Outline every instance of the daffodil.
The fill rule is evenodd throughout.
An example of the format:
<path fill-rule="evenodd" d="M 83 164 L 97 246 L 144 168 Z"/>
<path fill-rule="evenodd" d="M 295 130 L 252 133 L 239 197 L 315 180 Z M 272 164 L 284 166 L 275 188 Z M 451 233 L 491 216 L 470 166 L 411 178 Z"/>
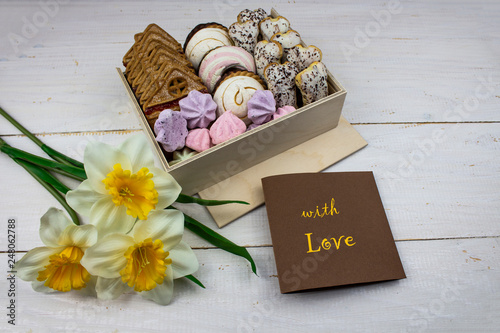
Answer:
<path fill-rule="evenodd" d="M 41 240 L 46 246 L 32 249 L 16 263 L 17 276 L 26 281 L 32 281 L 33 290 L 44 292 L 57 291 L 67 292 L 73 289 L 78 290 L 84 288 L 91 279 L 91 274 L 80 264 L 86 250 L 97 241 L 98 232 L 94 225 L 77 226 L 60 210 L 51 207 L 42 217 L 39 232 Z"/>
<path fill-rule="evenodd" d="M 170 209 L 168 210 L 157 210 L 150 213 L 146 221 L 138 221 L 129 234 L 119 233 L 113 233 L 106 235 L 86 251 L 82 261 L 83 266 L 93 275 L 98 276 L 96 287 L 97 296 L 102 299 L 115 299 L 125 292 L 134 290 L 144 297 L 163 305 L 168 304 L 172 298 L 173 286 L 173 280 L 194 273 L 198 268 L 198 261 L 193 251 L 186 243 L 181 240 L 184 227 L 184 215 L 179 211 Z"/>
<path fill-rule="evenodd" d="M 74 190 L 67 193 L 66 198 L 70 206 L 82 215 L 90 217 L 91 223 L 95 224 L 100 234 L 104 235 L 110 232 L 128 232 L 132 227 L 137 219 L 146 220 L 151 212 L 156 209 L 164 209 L 175 201 L 180 194 L 181 188 L 172 176 L 154 165 L 154 157 L 145 136 L 141 134 L 129 138 L 117 147 L 97 142 L 88 144 L 84 153 L 84 166 L 88 178 L 84 181 Z"/>

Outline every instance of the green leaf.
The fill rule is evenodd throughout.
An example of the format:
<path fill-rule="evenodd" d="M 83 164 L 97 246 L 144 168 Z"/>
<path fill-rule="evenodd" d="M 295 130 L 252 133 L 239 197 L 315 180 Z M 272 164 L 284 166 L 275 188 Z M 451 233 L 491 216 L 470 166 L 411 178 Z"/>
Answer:
<path fill-rule="evenodd" d="M 40 140 L 25 128 L 18 122 L 13 118 L 4 110 L 0 107 L 0 114 L 30 139 L 36 144 L 40 146 L 44 143 Z"/>
<path fill-rule="evenodd" d="M 65 164 L 74 166 L 79 168 L 84 169 L 84 165 L 83 163 L 73 159 L 55 150 L 49 146 L 45 144 L 41 145 L 41 149 L 45 152 L 51 157 L 57 161 Z"/>
<path fill-rule="evenodd" d="M 257 275 L 255 262 L 249 253 L 246 248 L 237 245 L 229 240 L 198 221 L 189 216 L 184 214 L 185 227 L 202 238 L 206 240 L 210 243 L 218 247 L 223 250 L 242 257 L 246 259 L 250 262 L 253 273 Z"/>
<path fill-rule="evenodd" d="M 81 181 L 85 180 L 87 177 L 84 169 L 77 167 L 60 163 L 31 154 L 19 149 L 13 147 L 9 145 L 4 141 L 0 138 L 0 150 L 8 155 L 12 158 L 22 159 L 31 163 L 42 167 L 65 175 Z"/>
<path fill-rule="evenodd" d="M 190 280 L 199 286 L 205 289 L 205 286 L 196 278 L 192 275 L 188 275 L 184 277 Z"/>
<path fill-rule="evenodd" d="M 229 204 L 233 203 L 249 205 L 249 203 L 244 201 L 228 200 L 206 200 L 186 195 L 181 193 L 177 199 L 176 200 L 177 203 L 194 203 L 205 206 L 215 206 Z"/>
<path fill-rule="evenodd" d="M 56 161 L 64 164 L 71 165 L 81 168 L 83 168 L 83 163 L 75 160 L 57 151 L 50 147 L 45 144 L 34 135 L 30 132 L 12 117 L 4 110 L 0 106 L 0 114 L 25 135 L 36 144 L 45 152 Z"/>
<path fill-rule="evenodd" d="M 15 158 L 12 159 L 21 166 L 37 180 L 48 192 L 52 194 L 55 199 L 64 207 L 70 216 L 74 224 L 79 225 L 80 223 L 78 217 L 76 213 L 67 203 L 64 195 L 59 192 L 52 185 L 45 181 L 39 176 L 38 177 L 38 172 L 34 171 L 33 167 L 38 168 L 26 161 Z"/>
<path fill-rule="evenodd" d="M 31 174 L 36 174 L 39 178 L 53 186 L 56 189 L 64 194 L 66 194 L 70 189 L 58 179 L 54 177 L 54 176 L 44 169 L 39 167 L 24 160 L 18 159 L 14 159 L 17 163 L 22 165 L 25 169 L 29 169 Z"/>

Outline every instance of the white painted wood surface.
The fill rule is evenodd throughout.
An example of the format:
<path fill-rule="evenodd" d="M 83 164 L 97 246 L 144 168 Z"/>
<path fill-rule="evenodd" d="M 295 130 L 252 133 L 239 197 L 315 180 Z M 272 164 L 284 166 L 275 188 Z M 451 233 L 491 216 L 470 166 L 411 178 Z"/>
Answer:
<path fill-rule="evenodd" d="M 204 332 L 333 332 L 403 332 L 496 332 L 500 330 L 500 241 L 500 3 L 496 1 L 400 1 L 399 12 L 391 15 L 389 23 L 372 32 L 368 42 L 360 43 L 360 31 L 376 27 L 374 14 L 388 9 L 392 1 L 318 1 L 313 4 L 299 0 L 267 3 L 213 0 L 194 5 L 179 1 L 142 3 L 136 2 L 69 2 L 58 6 L 58 12 L 32 37 L 20 44 L 16 53 L 9 40 L 13 33 L 21 36 L 25 17 L 30 22 L 42 9 L 39 1 L 0 1 L 0 104 L 49 145 L 80 159 L 85 145 L 92 139 L 114 144 L 141 130 L 114 70 L 133 41 L 133 34 L 155 21 L 181 41 L 197 23 L 214 20 L 229 25 L 241 9 L 274 6 L 308 42 L 322 48 L 327 66 L 348 91 L 343 114 L 369 143 L 367 147 L 333 166 L 328 171 L 373 170 L 408 279 L 398 281 L 287 295 L 280 295 L 264 206 L 259 208 L 220 230 L 221 234 L 248 248 L 258 263 L 259 277 L 252 275 L 245 261 L 215 248 L 186 231 L 186 241 L 194 247 L 202 265 L 197 275 L 208 287 L 204 291 L 187 282 L 177 282 L 174 302 L 165 308 L 129 294 L 111 303 L 69 294 L 48 296 L 35 293 L 27 282 L 17 281 L 17 327 L 12 328 L 2 313 L 0 331 L 39 332 L 157 332 L 174 330 Z M 50 206 L 59 206 L 34 180 L 5 156 L 0 155 L 0 226 L 0 251 L 6 251 L 6 220 L 15 216 L 18 256 L 41 243 L 37 234 L 39 219 Z M 0 121 L 0 136 L 10 144 L 35 152 L 36 148 L 4 121 Z M 205 209 L 183 205 L 182 209 L 216 228 Z M 0 300 L 3 310 L 7 305 L 7 280 L 0 279 Z M 0 254 L 0 271 L 6 272 L 7 254 Z M 351 56 L 342 51 L 349 48 L 357 50 Z"/>

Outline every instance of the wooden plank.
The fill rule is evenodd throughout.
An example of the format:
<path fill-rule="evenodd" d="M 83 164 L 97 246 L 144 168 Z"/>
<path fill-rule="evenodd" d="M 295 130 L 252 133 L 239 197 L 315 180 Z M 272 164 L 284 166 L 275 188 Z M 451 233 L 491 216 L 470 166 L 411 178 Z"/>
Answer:
<path fill-rule="evenodd" d="M 451 331 L 472 332 L 495 332 L 500 324 L 500 317 L 492 315 L 500 311 L 498 296 L 500 292 L 500 243 L 498 238 L 398 242 L 397 245 L 408 279 L 283 295 L 279 291 L 272 248 L 268 247 L 248 249 L 257 261 L 259 276 L 253 275 L 245 261 L 220 250 L 195 250 L 201 265 L 196 275 L 207 286 L 206 291 L 187 281 L 176 280 L 173 303 L 166 307 L 159 306 L 136 295 L 124 295 L 115 301 L 101 301 L 72 293 L 47 295 L 34 292 L 28 283 L 18 279 L 16 289 L 16 328 L 25 331 L 31 330 L 35 332 L 74 331 L 130 332 L 135 331 L 162 332 L 166 330 L 204 332 L 300 332 L 308 331 L 329 332 L 333 330 L 354 332 L 447 332 Z M 2 300 L 7 305 L 8 280 L 0 279 L 0 290 L 5 293 Z M 7 256 L 4 252 L 0 257 L 0 270 L 6 271 Z M 0 323 L 0 330 L 11 330 L 5 318 Z"/>
<path fill-rule="evenodd" d="M 359 125 L 354 127 L 369 144 L 366 148 L 334 165 L 325 171 L 373 171 L 375 176 L 395 239 L 433 239 L 438 238 L 500 236 L 500 197 L 499 193 L 500 137 L 499 124 L 436 124 L 426 125 L 404 124 L 400 125 Z M 38 238 L 39 219 L 50 206 L 58 206 L 57 202 L 26 173 L 2 154 L 0 158 L 1 181 L 0 196 L 9 199 L 0 201 L 0 222 L 11 216 L 19 218 L 21 231 L 20 249 L 25 250 L 41 244 Z M 271 244 L 265 208 L 261 206 L 218 232 L 241 245 L 259 246 Z M 40 136 L 46 143 L 81 161 L 84 148 L 88 142 L 97 140 L 116 145 L 135 132 L 103 132 Z M 178 205 L 187 213 L 217 230 L 217 226 L 205 208 L 188 205 Z M 6 142 L 35 153 L 39 151 L 24 137 L 6 137 Z M 207 247 L 207 243 L 187 232 L 189 243 L 196 247 Z M 439 143 L 430 144 L 429 140 L 440 135 L 444 139 Z M 238 194 L 228 199 L 242 199 Z M 0 232 L 0 244 L 5 240 Z M 235 209 L 231 206 L 225 206 L 228 210 Z"/>
<path fill-rule="evenodd" d="M 354 127 L 371 145 L 332 167 L 328 171 L 373 170 L 408 278 L 398 281 L 288 295 L 280 295 L 264 207 L 259 207 L 218 232 L 247 247 L 257 261 L 260 278 L 252 275 L 246 261 L 219 250 L 207 249 L 210 245 L 186 231 L 185 240 L 194 247 L 202 265 L 197 275 L 208 288 L 202 290 L 185 281 L 176 283 L 175 300 L 167 309 L 129 294 L 109 303 L 71 294 L 46 296 L 33 292 L 28 283 L 17 281 L 18 327 L 10 327 L 5 318 L 0 323 L 0 331 L 65 332 L 69 331 L 124 332 L 134 331 L 162 332 L 166 330 L 216 332 L 329 332 L 333 331 L 380 332 L 497 332 L 499 325 L 499 237 L 500 233 L 499 158 L 500 34 L 500 4 L 497 0 L 400 1 L 402 9 L 363 46 L 356 39 L 369 23 L 376 28 L 375 14 L 387 10 L 391 2 L 314 1 L 298 0 L 271 4 L 292 22 L 304 40 L 323 49 L 324 63 L 349 92 L 343 112 L 347 120 L 358 125 Z M 49 144 L 79 159 L 88 140 L 97 140 L 117 144 L 140 128 L 114 70 L 132 43 L 133 35 L 152 22 L 157 22 L 181 42 L 197 23 L 215 20 L 229 26 L 241 9 L 262 7 L 262 2 L 217 0 L 205 2 L 155 1 L 144 3 L 130 0 L 117 2 L 67 2 L 59 7 L 59 12 L 14 54 L 9 33 L 21 34 L 25 18 L 31 20 L 49 0 L 10 1 L 0 0 L 0 91 L 0 104 Z M 0 222 L 14 216 L 18 220 L 17 243 L 19 251 L 42 245 L 37 235 L 40 216 L 55 202 L 41 187 L 6 157 L 0 154 Z M 0 133 L 5 140 L 28 150 L 37 151 L 9 125 L 0 120 Z M 485 78 L 491 77 L 490 94 L 468 112 L 462 112 Z M 204 208 L 179 204 L 182 209 L 215 229 L 216 225 Z M 7 280 L 1 279 L 2 301 L 7 302 Z M 6 272 L 7 254 L 0 253 L 0 269 Z M 344 51 L 349 45 L 357 48 L 351 56 Z M 6 244 L 5 232 L 0 232 L 0 244 Z M 445 139 L 437 143 L 436 138 L 444 134 Z M 455 122 L 491 122 L 477 124 Z"/>
<path fill-rule="evenodd" d="M 340 45 L 355 46 L 356 32 L 371 22 L 376 22 L 371 13 L 386 10 L 387 4 L 353 4 L 349 2 L 335 3 L 335 13 L 321 10 L 308 2 L 297 1 L 293 3 L 276 4 L 277 10 L 290 19 L 293 25 L 309 43 L 319 46 L 323 51 L 325 63 L 349 92 L 343 116 L 351 123 L 428 122 L 453 121 L 448 114 L 474 96 L 474 90 L 491 75 L 491 96 L 481 101 L 480 106 L 461 121 L 499 121 L 500 71 L 496 55 L 500 52 L 498 11 L 499 5 L 495 2 L 458 2 L 460 6 L 452 6 L 455 15 L 449 15 L 451 5 L 446 2 L 420 3 L 415 1 L 402 4 L 402 13 L 392 16 L 390 24 L 382 28 L 366 47 L 359 47 L 359 52 L 347 58 Z M 181 42 L 190 30 L 204 18 L 217 19 L 227 25 L 231 24 L 243 5 L 233 6 L 217 2 L 198 4 L 200 12 L 176 3 L 157 3 L 146 8 L 142 4 L 126 2 L 103 6 L 96 2 L 73 2 L 69 5 L 61 5 L 59 13 L 32 38 L 20 46 L 21 52 L 15 56 L 8 38 L 0 39 L 0 89 L 3 93 L 0 105 L 11 112 L 35 132 L 40 133 L 127 129 L 138 129 L 139 125 L 113 71 L 119 65 L 124 54 L 132 44 L 133 34 L 144 29 L 148 23 L 157 22 Z M 12 2 L 2 2 L 0 31 L 22 35 L 23 16 L 30 18 L 41 10 L 38 1 L 31 1 L 22 5 Z M 92 18 L 97 12 L 100 18 L 91 25 L 74 24 L 74 17 Z M 16 130 L 0 121 L 0 133 L 13 134 Z M 165 16 L 182 17 L 182 23 L 170 24 L 164 21 Z M 247 2 L 249 8 L 261 6 L 256 2 Z"/>

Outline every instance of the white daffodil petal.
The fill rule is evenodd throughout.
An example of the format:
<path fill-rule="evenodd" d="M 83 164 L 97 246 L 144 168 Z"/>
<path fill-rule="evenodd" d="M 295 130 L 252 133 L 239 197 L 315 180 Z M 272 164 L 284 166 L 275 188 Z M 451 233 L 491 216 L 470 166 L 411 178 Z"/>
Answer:
<path fill-rule="evenodd" d="M 51 207 L 41 218 L 39 233 L 41 239 L 44 244 L 50 247 L 57 247 L 61 246 L 58 241 L 60 236 L 66 228 L 71 225 L 74 225 L 68 217 L 61 210 Z"/>
<path fill-rule="evenodd" d="M 57 292 L 57 290 L 50 288 L 44 285 L 46 281 L 40 281 L 36 280 L 31 282 L 31 284 L 34 291 L 44 293 L 52 293 Z"/>
<path fill-rule="evenodd" d="M 132 173 L 136 173 L 143 167 L 150 167 L 154 166 L 154 157 L 146 137 L 143 133 L 135 135 L 126 139 L 118 148 L 126 154 L 130 161 L 132 168 Z"/>
<path fill-rule="evenodd" d="M 15 267 L 17 272 L 17 276 L 23 280 L 27 281 L 31 281 L 35 280 L 38 276 L 39 272 L 44 270 L 44 267 L 49 264 L 49 257 L 54 254 L 59 252 L 63 249 L 61 248 L 38 247 L 31 250 L 24 255 L 21 259 L 16 262 Z"/>
<path fill-rule="evenodd" d="M 98 238 L 98 233 L 96 227 L 93 225 L 81 225 L 83 226 L 69 225 L 61 234 L 59 240 L 59 245 L 70 246 L 76 246 L 84 249 L 89 247 L 95 244 Z"/>
<path fill-rule="evenodd" d="M 122 282 L 121 277 L 108 279 L 102 277 L 98 277 L 97 280 L 96 286 L 97 298 L 105 300 L 110 300 L 118 298 L 119 296 L 128 291 L 132 290 L 128 285 Z"/>
<path fill-rule="evenodd" d="M 120 277 L 120 271 L 126 266 L 127 260 L 124 255 L 127 249 L 134 244 L 133 237 L 116 233 L 106 236 L 93 246 L 87 249 L 83 257 L 80 262 L 87 270 L 92 275 L 108 278 L 115 278 Z"/>
<path fill-rule="evenodd" d="M 113 166 L 119 162 L 124 170 L 130 170 L 131 168 L 130 162 L 125 153 L 120 151 L 116 148 L 106 144 L 98 142 L 91 142 L 86 147 L 84 155 L 84 160 L 85 170 L 92 189 L 102 194 L 107 193 L 104 183 L 102 182 L 111 171 L 113 171 Z"/>
<path fill-rule="evenodd" d="M 91 276 L 89 281 L 87 282 L 85 287 L 79 290 L 75 290 L 78 294 L 82 296 L 93 297 L 97 297 L 96 290 L 96 285 L 98 277 L 94 276 Z"/>
<path fill-rule="evenodd" d="M 181 241 L 176 247 L 169 251 L 169 258 L 172 258 L 173 278 L 176 279 L 191 274 L 197 271 L 199 267 L 199 264 L 196 256 L 191 248 L 188 244 L 183 241 Z"/>
<path fill-rule="evenodd" d="M 163 244 L 165 252 L 174 247 L 181 241 L 184 229 L 184 220 L 183 213 L 177 210 L 170 209 L 164 210 L 153 211 L 149 216 L 147 221 L 138 221 L 134 227 L 132 235 L 137 242 L 141 242 L 148 238 L 152 238 L 152 240 L 160 239 Z"/>
<path fill-rule="evenodd" d="M 182 188 L 172 176 L 168 173 L 160 169 L 155 167 L 150 169 L 154 176 L 152 179 L 154 183 L 156 191 L 158 192 L 158 202 L 156 206 L 159 210 L 167 207 L 174 203 L 177 198 L 181 192 Z"/>
<path fill-rule="evenodd" d="M 172 299 L 173 293 L 173 288 L 172 269 L 169 264 L 169 266 L 167 266 L 166 275 L 164 280 L 162 284 L 158 285 L 153 289 L 148 291 L 144 291 L 140 293 L 142 297 L 146 299 L 151 300 L 161 305 L 168 305 Z"/>
<path fill-rule="evenodd" d="M 91 209 L 95 202 L 99 200 L 102 196 L 108 194 L 101 194 L 93 190 L 91 186 L 89 180 L 85 180 L 74 190 L 69 191 L 66 195 L 66 199 L 68 203 L 74 210 L 80 214 L 85 216 L 89 216 Z"/>
<path fill-rule="evenodd" d="M 91 223 L 95 225 L 99 233 L 99 237 L 115 232 L 121 233 L 125 233 L 131 230 L 136 219 L 126 213 L 126 206 L 117 206 L 112 202 L 110 198 L 104 197 L 95 203 L 91 210 L 90 219 Z"/>

